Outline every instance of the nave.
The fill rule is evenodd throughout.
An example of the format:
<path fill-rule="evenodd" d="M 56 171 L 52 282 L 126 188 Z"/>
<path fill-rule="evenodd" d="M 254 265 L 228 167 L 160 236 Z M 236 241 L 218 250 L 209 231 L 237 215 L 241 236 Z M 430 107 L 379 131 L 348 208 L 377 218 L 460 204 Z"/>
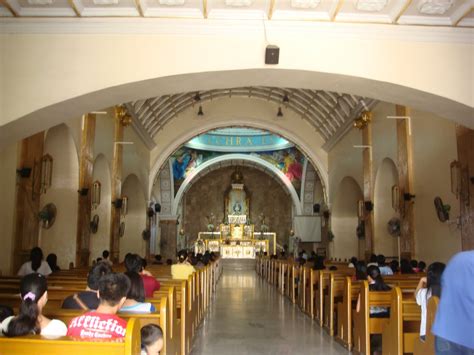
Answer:
<path fill-rule="evenodd" d="M 262 278 L 258 277 L 255 270 L 255 260 L 245 260 L 237 261 L 225 260 L 222 275 L 217 287 L 214 301 L 210 307 L 209 311 L 196 335 L 191 355 L 224 354 L 228 355 L 273 354 L 277 355 L 310 353 L 317 354 L 348 354 L 346 350 L 334 340 L 287 298 L 281 295 L 276 288 L 271 286 Z"/>

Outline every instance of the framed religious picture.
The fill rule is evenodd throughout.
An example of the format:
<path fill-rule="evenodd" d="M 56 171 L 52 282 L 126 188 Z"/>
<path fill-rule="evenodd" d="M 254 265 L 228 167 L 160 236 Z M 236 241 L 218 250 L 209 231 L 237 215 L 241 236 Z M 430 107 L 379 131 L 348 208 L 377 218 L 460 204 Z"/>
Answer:
<path fill-rule="evenodd" d="M 230 235 L 230 225 L 226 224 L 221 224 L 220 229 L 221 234 L 221 238 L 224 239 L 228 238 Z"/>
<path fill-rule="evenodd" d="M 244 238 L 248 239 L 252 239 L 253 238 L 253 234 L 254 226 L 252 225 L 245 225 L 244 228 Z"/>

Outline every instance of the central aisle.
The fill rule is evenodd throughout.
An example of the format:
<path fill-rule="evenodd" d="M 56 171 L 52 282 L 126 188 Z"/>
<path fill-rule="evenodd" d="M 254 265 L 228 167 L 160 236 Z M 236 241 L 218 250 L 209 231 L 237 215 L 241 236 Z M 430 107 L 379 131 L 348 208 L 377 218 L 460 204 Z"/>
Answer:
<path fill-rule="evenodd" d="M 338 344 L 308 317 L 275 289 L 255 274 L 255 261 L 240 261 L 225 260 L 223 273 L 218 285 L 215 298 L 203 323 L 198 330 L 194 342 L 191 355 L 207 354 L 212 355 L 275 354 L 348 354 L 348 351 Z"/>

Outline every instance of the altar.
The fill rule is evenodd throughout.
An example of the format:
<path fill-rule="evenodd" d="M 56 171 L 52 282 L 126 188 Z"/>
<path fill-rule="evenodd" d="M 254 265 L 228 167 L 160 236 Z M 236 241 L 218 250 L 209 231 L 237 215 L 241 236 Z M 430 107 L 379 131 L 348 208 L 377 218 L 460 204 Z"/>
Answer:
<path fill-rule="evenodd" d="M 196 253 L 203 252 L 207 250 L 211 252 L 219 252 L 222 258 L 245 259 L 254 259 L 259 252 L 266 252 L 270 254 L 276 254 L 276 233 L 266 232 L 254 232 L 254 225 L 246 223 L 246 215 L 229 215 L 229 221 L 238 222 L 245 222 L 243 223 L 236 223 L 220 224 L 219 231 L 213 232 L 200 232 L 198 236 L 199 243 L 195 244 L 197 249 L 198 245 L 206 250 L 195 250 Z"/>
<path fill-rule="evenodd" d="M 231 184 L 227 189 L 224 196 L 224 222 L 215 228 L 213 212 L 208 217 L 208 231 L 199 233 L 195 248 L 195 253 L 203 253 L 206 251 L 215 252 L 219 252 L 222 258 L 247 259 L 249 258 L 254 259 L 259 252 L 271 254 L 276 254 L 276 233 L 272 233 L 268 232 L 268 226 L 266 226 L 263 214 L 260 215 L 260 232 L 255 232 L 255 226 L 249 221 L 250 211 L 250 198 L 251 194 L 244 184 L 242 173 L 238 169 L 231 175 Z"/>

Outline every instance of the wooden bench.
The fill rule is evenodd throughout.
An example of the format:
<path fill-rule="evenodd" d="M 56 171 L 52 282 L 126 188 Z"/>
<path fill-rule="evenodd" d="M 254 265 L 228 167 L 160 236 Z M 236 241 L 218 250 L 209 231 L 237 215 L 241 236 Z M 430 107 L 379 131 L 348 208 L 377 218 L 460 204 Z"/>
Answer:
<path fill-rule="evenodd" d="M 336 341 L 340 342 L 345 347 L 350 350 L 353 346 L 353 338 L 352 327 L 353 311 L 356 307 L 357 298 L 360 293 L 361 282 L 357 281 L 353 282 L 351 277 L 347 276 L 344 279 L 342 302 L 336 304 L 337 312 L 337 330 Z"/>
<path fill-rule="evenodd" d="M 435 355 L 435 335 L 431 331 L 435 318 L 439 303 L 439 298 L 433 295 L 428 301 L 427 305 L 426 328 L 426 335 L 424 343 L 418 336 L 414 342 L 414 355 Z"/>
<path fill-rule="evenodd" d="M 17 337 L 14 338 L 0 337 L 0 353 L 3 355 L 33 355 L 37 354 L 60 355 L 68 354 L 81 355 L 99 354 L 116 355 L 135 355 L 140 353 L 141 343 L 140 331 L 141 327 L 140 321 L 136 318 L 130 317 L 127 323 L 126 334 L 123 341 L 79 341 L 70 337 L 62 337 L 52 340 L 38 335 Z"/>
<path fill-rule="evenodd" d="M 401 355 L 407 353 L 413 353 L 415 339 L 419 338 L 419 334 L 421 315 L 420 308 L 417 304 L 414 297 L 413 292 L 403 293 L 401 287 L 396 287 L 392 289 L 390 315 L 389 322 L 385 326 L 382 333 L 382 350 L 383 354 L 392 355 Z"/>
<path fill-rule="evenodd" d="M 360 294 L 360 312 L 353 311 L 354 326 L 353 330 L 354 342 L 354 346 L 353 351 L 366 355 L 371 355 L 370 340 L 370 335 L 377 334 L 382 334 L 383 328 L 388 322 L 389 318 L 378 318 L 370 317 L 370 307 L 376 306 L 381 307 L 390 307 L 391 303 L 391 291 L 381 292 L 369 292 L 369 283 L 365 281 L 361 281 Z"/>

